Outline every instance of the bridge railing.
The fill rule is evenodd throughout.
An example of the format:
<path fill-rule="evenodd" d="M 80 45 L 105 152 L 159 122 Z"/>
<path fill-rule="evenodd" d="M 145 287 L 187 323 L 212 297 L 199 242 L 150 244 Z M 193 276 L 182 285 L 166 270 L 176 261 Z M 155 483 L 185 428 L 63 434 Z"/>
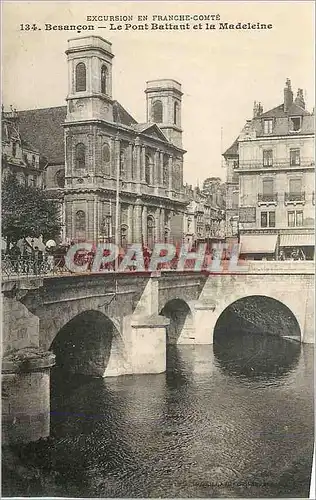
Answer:
<path fill-rule="evenodd" d="M 5 255 L 1 262 L 1 271 L 2 279 L 10 279 L 15 277 L 48 276 L 67 276 L 75 274 L 95 274 L 91 269 L 90 265 L 88 270 L 77 273 L 71 272 L 65 265 L 64 257 L 53 261 L 17 258 L 19 259 L 13 259 Z M 228 274 L 244 273 L 249 274 L 264 273 L 277 274 L 295 274 L 302 273 L 313 274 L 315 271 L 315 261 L 256 261 L 244 260 L 239 262 L 239 269 L 229 270 L 229 260 L 223 260 L 220 268 L 216 272 Z M 158 272 L 177 273 L 182 271 L 177 268 L 175 261 L 170 266 L 165 264 L 160 266 Z M 113 266 L 99 271 L 120 274 L 137 273 L 135 269 L 130 268 L 125 271 L 115 271 Z M 194 271 L 194 261 L 188 261 L 183 271 L 200 273 L 201 271 Z M 142 273 L 147 273 L 152 274 L 147 265 Z M 204 268 L 203 273 L 208 272 L 215 273 L 211 269 Z"/>
<path fill-rule="evenodd" d="M 59 259 L 52 262 L 45 260 L 27 259 L 21 258 L 13 259 L 7 255 L 1 259 L 1 274 L 3 279 L 21 276 L 29 277 L 33 276 L 56 275 L 63 273 L 70 273 L 65 266 L 63 259 Z"/>

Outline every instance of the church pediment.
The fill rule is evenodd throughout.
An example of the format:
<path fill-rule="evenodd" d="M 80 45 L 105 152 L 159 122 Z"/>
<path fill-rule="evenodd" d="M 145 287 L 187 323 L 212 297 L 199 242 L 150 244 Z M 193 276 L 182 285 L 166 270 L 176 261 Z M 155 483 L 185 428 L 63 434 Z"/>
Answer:
<path fill-rule="evenodd" d="M 168 139 L 158 126 L 158 125 L 150 123 L 145 123 L 147 124 L 138 124 L 134 126 L 139 132 L 146 135 L 163 141 L 168 142 Z"/>

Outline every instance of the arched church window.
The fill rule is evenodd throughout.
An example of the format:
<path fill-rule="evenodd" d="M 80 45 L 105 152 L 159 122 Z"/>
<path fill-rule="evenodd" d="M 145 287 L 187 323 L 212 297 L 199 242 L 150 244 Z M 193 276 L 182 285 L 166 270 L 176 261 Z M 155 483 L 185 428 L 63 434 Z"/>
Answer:
<path fill-rule="evenodd" d="M 75 158 L 75 164 L 77 169 L 80 169 L 85 168 L 85 161 L 86 163 L 85 154 L 85 146 L 83 143 L 79 143 L 76 145 Z"/>
<path fill-rule="evenodd" d="M 145 160 L 145 180 L 147 184 L 151 184 L 152 182 L 152 163 L 153 165 L 152 158 L 148 155 L 146 155 Z"/>
<path fill-rule="evenodd" d="M 86 67 L 84 63 L 81 62 L 77 64 L 76 69 L 76 76 L 75 74 L 76 82 L 76 92 L 79 92 L 86 91 Z"/>
<path fill-rule="evenodd" d="M 86 227 L 86 215 L 84 211 L 82 210 L 78 210 L 75 215 L 75 226 L 76 232 L 84 232 Z"/>
<path fill-rule="evenodd" d="M 179 105 L 177 101 L 175 101 L 174 104 L 174 124 L 177 125 L 178 125 L 179 117 Z"/>
<path fill-rule="evenodd" d="M 55 175 L 55 181 L 57 185 L 59 188 L 63 188 L 65 185 L 65 175 L 64 170 L 58 170 Z"/>
<path fill-rule="evenodd" d="M 163 106 L 161 101 L 159 100 L 158 100 L 154 102 L 152 106 L 152 118 L 153 122 L 158 123 L 162 123 L 163 121 Z"/>
<path fill-rule="evenodd" d="M 104 64 L 101 69 L 101 93 L 105 94 L 109 93 L 107 92 L 108 82 L 108 70 L 106 66 Z"/>

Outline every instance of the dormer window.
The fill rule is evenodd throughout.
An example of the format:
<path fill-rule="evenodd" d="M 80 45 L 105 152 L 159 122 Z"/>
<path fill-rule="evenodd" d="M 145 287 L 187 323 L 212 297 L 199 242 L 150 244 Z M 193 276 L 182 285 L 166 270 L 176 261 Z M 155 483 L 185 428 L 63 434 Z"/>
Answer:
<path fill-rule="evenodd" d="M 300 131 L 301 129 L 301 117 L 290 117 L 290 131 L 295 132 Z"/>
<path fill-rule="evenodd" d="M 271 119 L 267 119 L 265 120 L 264 121 L 264 134 L 271 134 L 273 129 L 273 120 Z"/>

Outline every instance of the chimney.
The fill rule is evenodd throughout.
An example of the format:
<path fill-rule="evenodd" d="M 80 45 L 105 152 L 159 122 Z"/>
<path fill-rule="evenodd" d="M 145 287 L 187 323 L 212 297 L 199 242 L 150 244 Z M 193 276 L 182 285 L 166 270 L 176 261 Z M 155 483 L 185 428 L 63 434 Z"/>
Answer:
<path fill-rule="evenodd" d="M 291 83 L 290 79 L 287 78 L 286 83 L 284 90 L 284 112 L 288 112 L 291 105 L 292 105 L 293 101 L 293 93 L 291 87 Z"/>
<path fill-rule="evenodd" d="M 263 108 L 260 102 L 258 102 L 254 101 L 253 112 L 253 118 L 259 117 L 262 113 L 263 112 Z"/>
<path fill-rule="evenodd" d="M 255 100 L 254 102 L 253 109 L 253 118 L 256 118 L 258 113 L 258 104 Z"/>
<path fill-rule="evenodd" d="M 299 106 L 304 109 L 305 109 L 305 102 L 304 100 L 303 89 L 298 89 L 297 94 L 297 96 L 294 102 L 295 102 L 295 104 Z"/>

